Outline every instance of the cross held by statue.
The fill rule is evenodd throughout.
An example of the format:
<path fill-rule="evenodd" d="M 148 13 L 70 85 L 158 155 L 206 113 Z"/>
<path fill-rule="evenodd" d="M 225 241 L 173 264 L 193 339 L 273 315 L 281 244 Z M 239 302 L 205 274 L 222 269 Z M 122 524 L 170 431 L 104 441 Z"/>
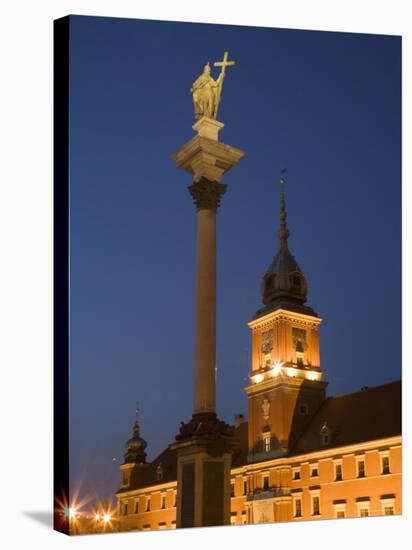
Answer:
<path fill-rule="evenodd" d="M 223 60 L 219 62 L 214 62 L 214 66 L 217 67 L 222 67 L 222 74 L 225 75 L 225 71 L 226 67 L 235 65 L 237 63 L 234 61 L 228 61 L 228 53 L 227 50 L 224 54 Z"/>

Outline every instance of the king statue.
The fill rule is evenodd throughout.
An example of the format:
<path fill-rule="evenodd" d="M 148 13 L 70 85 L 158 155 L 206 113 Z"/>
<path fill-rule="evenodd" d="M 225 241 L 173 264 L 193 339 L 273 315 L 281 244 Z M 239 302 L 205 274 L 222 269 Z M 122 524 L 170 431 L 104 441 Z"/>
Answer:
<path fill-rule="evenodd" d="M 221 67 L 221 71 L 216 81 L 211 75 L 211 68 L 209 62 L 204 67 L 203 72 L 196 80 L 193 84 L 190 90 L 192 94 L 193 98 L 195 117 L 197 120 L 204 116 L 209 118 L 216 119 L 221 96 L 226 67 L 235 65 L 235 61 L 228 61 L 228 52 L 225 52 L 223 61 L 214 63 L 214 66 Z"/>

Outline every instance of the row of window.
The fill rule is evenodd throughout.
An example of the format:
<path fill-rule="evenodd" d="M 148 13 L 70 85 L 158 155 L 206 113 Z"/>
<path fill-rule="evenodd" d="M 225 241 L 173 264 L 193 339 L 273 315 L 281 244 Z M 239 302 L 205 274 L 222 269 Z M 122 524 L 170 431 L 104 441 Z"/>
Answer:
<path fill-rule="evenodd" d="M 381 458 L 381 475 L 391 474 L 390 466 L 390 462 L 389 455 L 383 455 Z M 365 463 L 364 459 L 357 459 L 357 478 L 362 478 L 366 477 Z M 341 463 L 335 463 L 335 472 L 334 481 L 343 481 L 343 468 Z M 320 476 L 319 475 L 318 465 L 310 465 L 310 477 L 312 478 Z M 293 469 L 293 480 L 301 480 L 301 474 L 300 469 Z"/>
<path fill-rule="evenodd" d="M 391 495 L 388 497 L 382 496 L 380 500 L 381 506 L 380 510 L 376 510 L 376 515 L 395 515 L 395 495 Z M 357 499 L 356 498 L 357 515 L 360 517 L 367 517 L 371 514 L 369 497 L 362 497 Z M 337 518 L 346 518 L 346 500 L 336 501 L 333 504 L 335 516 Z M 321 516 L 320 503 L 320 495 L 313 495 L 311 499 L 311 516 Z M 302 497 L 294 497 L 294 518 L 303 518 Z"/>
<path fill-rule="evenodd" d="M 382 475 L 391 474 L 389 454 L 385 454 L 381 456 L 381 469 L 380 471 Z M 358 478 L 365 478 L 366 476 L 365 459 L 357 459 L 356 464 L 357 469 L 356 476 Z M 343 481 L 343 466 L 341 462 L 335 463 L 334 478 L 335 481 Z M 262 475 L 262 483 L 261 487 L 264 491 L 270 489 L 269 477 L 269 473 Z M 319 477 L 319 472 L 318 465 L 314 464 L 310 466 L 310 477 L 313 478 Z M 294 481 L 301 480 L 301 467 L 293 469 L 292 477 Z M 243 479 L 243 496 L 248 493 L 247 479 Z M 235 497 L 235 482 L 231 481 L 231 497 Z"/>
<path fill-rule="evenodd" d="M 129 508 L 129 502 L 123 502 L 121 509 L 121 515 L 125 516 L 129 514 L 137 514 L 143 512 L 148 512 L 152 510 L 152 504 L 151 497 L 146 497 L 143 503 L 140 499 L 136 499 L 132 508 Z M 161 494 L 160 499 L 160 505 L 159 509 L 166 509 L 166 494 Z M 176 506 L 176 493 L 174 492 L 173 508 Z M 144 503 L 144 507 L 142 506 Z"/>

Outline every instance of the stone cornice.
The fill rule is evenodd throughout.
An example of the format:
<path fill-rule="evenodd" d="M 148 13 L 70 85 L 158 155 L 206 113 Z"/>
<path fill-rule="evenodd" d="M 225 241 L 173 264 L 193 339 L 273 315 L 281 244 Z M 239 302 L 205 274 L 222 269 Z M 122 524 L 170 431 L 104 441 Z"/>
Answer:
<path fill-rule="evenodd" d="M 322 318 L 301 313 L 293 312 L 283 309 L 278 309 L 263 316 L 252 320 L 247 324 L 252 330 L 264 328 L 280 322 L 285 322 L 299 324 L 316 328 L 322 322 Z"/>

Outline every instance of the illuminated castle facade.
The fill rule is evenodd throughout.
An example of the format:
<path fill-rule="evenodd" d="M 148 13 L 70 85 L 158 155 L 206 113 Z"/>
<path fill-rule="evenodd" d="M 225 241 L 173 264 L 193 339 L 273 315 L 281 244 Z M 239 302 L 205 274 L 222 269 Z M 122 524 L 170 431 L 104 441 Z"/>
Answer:
<path fill-rule="evenodd" d="M 279 250 L 262 279 L 262 307 L 249 323 L 252 335 L 252 360 L 250 382 L 245 389 L 248 397 L 248 421 L 238 414 L 235 419 L 235 435 L 237 443 L 232 457 L 231 478 L 231 525 L 397 514 L 401 514 L 401 382 L 395 382 L 337 397 L 326 397 L 326 384 L 323 380 L 319 347 L 319 327 L 322 320 L 312 308 L 306 305 L 307 280 L 288 247 L 287 218 L 283 186 L 281 178 Z M 122 485 L 117 493 L 119 530 L 152 530 L 176 528 L 176 452 L 167 447 L 151 464 L 146 462 L 146 442 L 140 437 L 140 426 L 136 420 L 133 437 L 127 443 L 124 463 L 121 467 Z"/>

